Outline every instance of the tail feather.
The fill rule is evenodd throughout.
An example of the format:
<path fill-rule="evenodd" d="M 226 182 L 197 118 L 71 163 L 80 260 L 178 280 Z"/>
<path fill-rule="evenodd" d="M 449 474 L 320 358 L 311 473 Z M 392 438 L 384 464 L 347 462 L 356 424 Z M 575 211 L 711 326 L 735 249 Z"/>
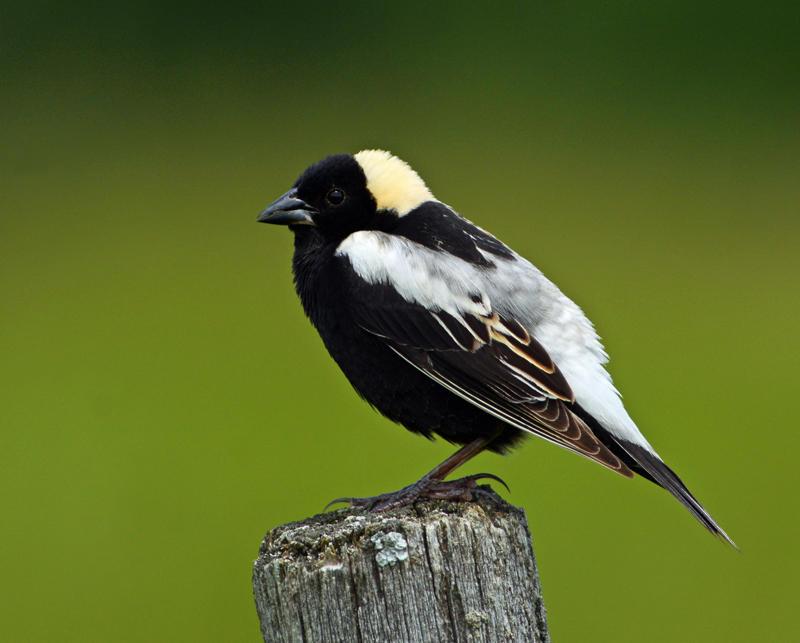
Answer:
<path fill-rule="evenodd" d="M 691 514 L 710 532 L 738 550 L 738 546 L 727 534 L 691 493 L 678 476 L 654 453 L 645 447 L 613 435 L 598 422 L 595 418 L 575 402 L 570 408 L 589 425 L 597 438 L 615 455 L 621 459 L 627 467 L 636 473 L 667 490 L 688 509 Z"/>
<path fill-rule="evenodd" d="M 709 531 L 737 549 L 737 545 L 725 532 L 692 494 L 680 479 L 660 458 L 643 447 L 624 440 L 616 439 L 620 446 L 648 475 L 646 476 L 668 491 L 687 508 L 698 521 Z"/>

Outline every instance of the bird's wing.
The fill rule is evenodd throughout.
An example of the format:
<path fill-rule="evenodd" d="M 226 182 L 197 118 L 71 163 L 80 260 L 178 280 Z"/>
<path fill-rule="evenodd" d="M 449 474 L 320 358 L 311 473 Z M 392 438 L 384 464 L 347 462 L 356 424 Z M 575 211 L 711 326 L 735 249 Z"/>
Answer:
<path fill-rule="evenodd" d="M 524 323 L 510 315 L 499 313 L 488 295 L 484 276 L 477 267 L 453 255 L 424 247 L 407 239 L 376 231 L 362 231 L 351 234 L 337 250 L 351 299 L 354 320 L 363 330 L 383 339 L 398 355 L 444 387 L 477 407 L 515 427 L 578 453 L 626 476 L 633 475 L 623 462 L 598 440 L 588 425 L 568 408 L 575 398 L 569 383 L 547 352 Z"/>

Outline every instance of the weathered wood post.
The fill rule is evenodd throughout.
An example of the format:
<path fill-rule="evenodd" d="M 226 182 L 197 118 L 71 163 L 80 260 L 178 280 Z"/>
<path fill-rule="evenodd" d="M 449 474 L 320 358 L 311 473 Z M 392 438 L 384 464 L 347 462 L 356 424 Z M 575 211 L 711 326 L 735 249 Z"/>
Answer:
<path fill-rule="evenodd" d="M 477 500 L 469 503 L 421 502 L 412 507 L 378 514 L 348 509 L 317 516 L 275 528 L 266 535 L 254 566 L 253 582 L 256 605 L 265 642 L 288 642 L 489 641 L 549 642 L 539 578 L 524 511 L 508 504 L 487 487 L 480 487 Z"/>

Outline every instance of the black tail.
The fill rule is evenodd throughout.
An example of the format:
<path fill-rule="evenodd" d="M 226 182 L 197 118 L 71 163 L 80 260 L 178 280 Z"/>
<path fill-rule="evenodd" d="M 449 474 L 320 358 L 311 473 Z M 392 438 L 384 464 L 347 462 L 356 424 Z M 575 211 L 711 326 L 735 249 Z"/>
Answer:
<path fill-rule="evenodd" d="M 575 404 L 572 408 L 581 418 L 588 423 L 597 437 L 618 457 L 633 471 L 667 490 L 690 511 L 695 518 L 707 529 L 713 534 L 738 549 L 736 544 L 716 522 L 691 493 L 677 475 L 657 456 L 646 449 L 633 443 L 613 436 L 579 405 Z"/>
<path fill-rule="evenodd" d="M 698 521 L 712 533 L 738 549 L 736 544 L 716 522 L 687 488 L 677 475 L 662 461 L 655 455 L 642 447 L 624 440 L 616 439 L 621 448 L 632 458 L 637 466 L 630 467 L 635 471 L 648 478 L 668 491 L 686 507 Z M 645 474 L 640 469 L 644 470 Z"/>

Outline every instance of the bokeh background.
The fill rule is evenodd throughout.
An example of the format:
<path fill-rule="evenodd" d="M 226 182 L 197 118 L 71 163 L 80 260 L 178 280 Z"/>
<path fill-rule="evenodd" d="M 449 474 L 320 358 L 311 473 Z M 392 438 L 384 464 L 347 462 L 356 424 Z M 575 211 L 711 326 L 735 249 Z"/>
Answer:
<path fill-rule="evenodd" d="M 279 3 L 67 3 L 3 2 L 0 15 L 0 619 L 5 641 L 259 641 L 250 585 L 251 563 L 267 528 L 316 513 L 332 496 L 373 494 L 409 483 L 452 451 L 448 444 L 428 442 L 388 423 L 356 398 L 305 320 L 291 286 L 289 233 L 255 223 L 260 208 L 284 191 L 306 165 L 330 153 L 379 146 L 412 162 L 437 195 L 529 257 L 591 314 L 613 357 L 611 371 L 640 427 L 742 547 L 738 554 L 713 539 L 667 494 L 643 481 L 630 482 L 550 445 L 531 441 L 508 458 L 484 454 L 467 471 L 490 470 L 511 483 L 509 498 L 529 512 L 555 641 L 800 641 L 796 610 L 798 515 L 797 423 L 800 195 L 800 12 L 795 5 L 685 2 L 467 3 Z"/>

